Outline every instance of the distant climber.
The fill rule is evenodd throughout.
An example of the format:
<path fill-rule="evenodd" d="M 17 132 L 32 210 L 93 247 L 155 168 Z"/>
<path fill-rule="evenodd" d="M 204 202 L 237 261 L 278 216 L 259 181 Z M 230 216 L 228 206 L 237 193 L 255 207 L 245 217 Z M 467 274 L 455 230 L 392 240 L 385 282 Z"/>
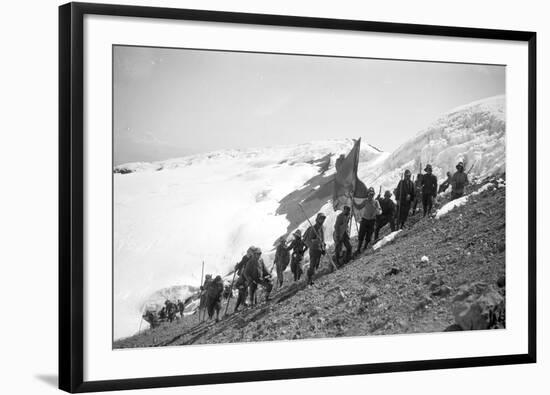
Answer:
<path fill-rule="evenodd" d="M 359 229 L 358 242 L 357 251 L 356 249 L 355 255 L 359 255 L 361 252 L 361 248 L 364 240 L 365 244 L 363 250 L 366 250 L 372 238 L 375 229 L 376 217 L 383 213 L 378 199 L 374 199 L 375 191 L 371 186 L 367 192 L 367 197 L 363 203 L 355 206 L 357 209 L 361 210 L 362 216 Z"/>
<path fill-rule="evenodd" d="M 432 174 L 432 167 L 429 163 L 424 170 L 426 174 L 423 175 L 422 182 L 422 196 L 423 214 L 424 218 L 427 214 L 430 214 L 433 206 L 433 200 L 437 195 L 437 180 L 436 176 Z"/>
<path fill-rule="evenodd" d="M 293 234 L 294 238 L 288 247 L 288 251 L 292 250 L 290 267 L 291 265 L 291 272 L 293 273 L 294 281 L 298 281 L 303 273 L 302 262 L 304 254 L 308 247 L 304 243 L 301 236 L 301 232 L 298 228 Z"/>
<path fill-rule="evenodd" d="M 411 173 L 409 170 L 405 170 L 404 175 L 404 179 L 400 180 L 397 186 L 394 191 L 394 195 L 396 199 L 397 203 L 397 227 L 402 230 L 407 220 L 410 209 L 411 202 L 415 199 L 415 188 L 414 184 L 411 180 Z"/>
<path fill-rule="evenodd" d="M 453 175 L 451 179 L 451 185 L 452 189 L 451 194 L 451 200 L 454 200 L 463 196 L 464 192 L 464 187 L 469 183 L 467 174 L 464 171 L 464 166 L 463 162 L 459 162 L 456 166 L 457 171 Z"/>
<path fill-rule="evenodd" d="M 206 274 L 205 277 L 204 281 L 200 288 L 199 310 L 199 319 L 201 316 L 201 312 L 202 310 L 203 312 L 206 307 L 206 290 L 208 286 L 208 284 L 212 281 L 212 275 L 210 274 Z"/>
<path fill-rule="evenodd" d="M 142 316 L 145 321 L 149 323 L 151 328 L 155 328 L 159 326 L 160 322 L 155 311 L 147 310 Z"/>
<path fill-rule="evenodd" d="M 177 310 L 177 306 L 169 300 L 166 300 L 165 302 L 165 306 L 166 316 L 169 322 L 171 322 L 174 320 Z"/>
<path fill-rule="evenodd" d="M 178 298 L 177 305 L 177 309 L 180 314 L 180 318 L 183 318 L 184 314 L 184 307 L 185 307 L 183 302 L 179 299 Z"/>
<path fill-rule="evenodd" d="M 304 234 L 304 244 L 309 248 L 310 265 L 307 272 L 307 281 L 308 285 L 313 285 L 312 278 L 320 263 L 321 256 L 326 254 L 326 249 L 323 224 L 326 218 L 325 213 L 318 213 L 316 217 L 315 224 L 309 227 Z"/>
<path fill-rule="evenodd" d="M 447 190 L 451 183 L 452 176 L 451 172 L 447 172 L 446 174 L 447 178 L 439 187 L 438 192 L 438 194 L 441 193 L 445 192 Z"/>
<path fill-rule="evenodd" d="M 379 232 L 385 225 L 389 223 L 392 232 L 395 231 L 395 204 L 391 198 L 391 192 L 387 190 L 384 194 L 383 200 L 379 195 L 378 200 L 382 211 L 381 214 L 376 217 L 376 228 L 374 237 L 375 241 L 379 239 Z"/>
<path fill-rule="evenodd" d="M 277 276 L 277 283 L 279 288 L 282 287 L 284 279 L 284 272 L 289 264 L 290 260 L 290 256 L 289 249 L 286 244 L 286 236 L 281 236 L 278 241 L 278 243 L 275 254 L 274 263 L 276 268 Z"/>
<path fill-rule="evenodd" d="M 262 253 L 260 248 L 255 247 L 252 255 L 246 264 L 246 267 L 244 268 L 243 275 L 248 285 L 251 305 L 256 303 L 255 295 L 258 285 L 261 285 L 264 289 L 266 303 L 269 299 L 269 295 L 273 286 L 270 273 L 269 273 L 261 256 Z"/>
<path fill-rule="evenodd" d="M 342 212 L 337 216 L 334 227 L 333 237 L 335 244 L 336 266 L 341 266 L 348 262 L 351 258 L 352 254 L 352 248 L 348 231 L 348 227 L 350 219 L 350 206 L 344 206 Z M 341 258 L 342 246 L 345 246 L 346 250 L 346 255 L 342 263 Z"/>
<path fill-rule="evenodd" d="M 163 321 L 166 319 L 167 315 L 166 311 L 166 307 L 164 305 L 159 312 L 159 314 L 158 315 L 160 320 Z"/>
<path fill-rule="evenodd" d="M 416 180 L 414 181 L 415 191 L 415 197 L 412 203 L 412 215 L 416 214 L 418 203 L 423 201 L 422 188 L 423 178 L 423 174 L 419 173 L 418 172 Z"/>
<path fill-rule="evenodd" d="M 250 246 L 247 251 L 245 255 L 242 257 L 241 261 L 237 263 L 234 269 L 238 278 L 235 283 L 235 287 L 238 291 L 238 295 L 235 307 L 233 312 L 236 312 L 241 304 L 246 305 L 246 298 L 248 294 L 247 290 L 248 286 L 245 278 L 243 274 L 244 269 L 247 263 L 253 255 L 253 251 L 255 250 L 255 246 Z"/>
<path fill-rule="evenodd" d="M 216 312 L 216 322 L 220 321 L 219 320 L 219 312 L 221 308 L 221 298 L 224 286 L 223 285 L 223 280 L 219 274 L 213 281 L 209 282 L 205 288 L 206 294 L 206 306 L 208 314 L 209 319 L 213 319 L 214 312 Z"/>

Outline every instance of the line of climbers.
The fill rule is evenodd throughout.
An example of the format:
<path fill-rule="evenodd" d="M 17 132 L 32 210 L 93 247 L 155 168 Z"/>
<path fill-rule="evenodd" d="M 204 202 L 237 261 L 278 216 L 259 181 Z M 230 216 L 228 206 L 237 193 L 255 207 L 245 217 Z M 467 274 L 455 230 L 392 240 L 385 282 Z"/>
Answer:
<path fill-rule="evenodd" d="M 349 227 L 351 210 L 349 206 L 344 206 L 343 210 L 337 217 L 333 236 L 335 243 L 336 265 L 340 266 L 361 253 L 366 250 L 374 235 L 374 242 L 378 241 L 380 230 L 389 223 L 392 232 L 398 228 L 403 229 L 407 220 L 412 207 L 412 215 L 415 214 L 418 202 L 422 202 L 424 217 L 432 212 L 433 201 L 439 192 L 444 192 L 451 185 L 451 201 L 464 195 L 464 187 L 469 183 L 467 175 L 464 171 L 464 162 L 459 162 L 456 166 L 457 171 L 451 176 L 448 171 L 448 179 L 438 188 L 437 177 L 432 174 L 433 168 L 429 163 L 424 170 L 424 174 L 419 173 L 415 182 L 411 181 L 411 170 L 405 170 L 403 178 L 394 190 L 395 202 L 390 198 L 392 194 L 389 190 L 385 191 L 383 199 L 380 195 L 374 200 L 375 191 L 372 187 L 368 189 L 366 199 L 360 204 L 353 203 L 353 207 L 361 219 L 358 231 L 358 243 L 356 251 L 352 255 L 352 247 L 350 242 Z M 346 253 L 341 264 L 341 255 L 342 247 L 346 248 Z"/>
<path fill-rule="evenodd" d="M 463 195 L 465 186 L 469 182 L 462 161 L 456 165 L 457 171 L 444 182 L 438 189 L 437 178 L 432 173 L 432 167 L 429 163 L 424 170 L 425 174 L 419 174 L 415 182 L 411 181 L 411 171 L 405 170 L 404 175 L 393 192 L 396 203 L 391 199 L 392 194 L 388 189 L 381 198 L 380 193 L 376 199 L 373 187 L 368 189 L 367 198 L 360 204 L 353 203 L 354 209 L 361 219 L 358 231 L 358 243 L 355 253 L 351 253 L 350 231 L 351 207 L 344 206 L 342 212 L 337 216 L 334 228 L 333 237 L 335 244 L 335 266 L 340 267 L 366 250 L 373 238 L 375 243 L 379 238 L 380 230 L 389 224 L 392 231 L 403 228 L 412 209 L 412 215 L 416 212 L 418 201 L 422 202 L 424 216 L 429 215 L 433 207 L 433 200 L 439 192 L 443 192 L 451 185 L 451 198 L 456 199 Z M 286 236 L 282 236 L 277 243 L 273 267 L 276 267 L 278 288 L 283 285 L 285 271 L 289 264 L 294 281 L 299 281 L 304 273 L 302 263 L 305 252 L 309 250 L 309 267 L 306 273 L 306 283 L 313 286 L 313 277 L 320 264 L 321 257 L 327 253 L 324 231 L 325 214 L 320 212 L 316 215 L 315 223 L 307 228 L 303 236 L 299 229 L 292 234 L 292 241 L 287 245 Z M 234 286 L 238 292 L 234 313 L 242 306 L 257 304 L 256 292 L 259 286 L 263 287 L 266 302 L 273 288 L 272 275 L 263 261 L 261 248 L 250 246 L 243 257 L 234 267 L 236 279 Z M 215 314 L 218 321 L 222 295 L 229 298 L 232 288 L 224 289 L 223 280 L 219 275 L 214 279 L 208 274 L 201 289 L 201 299 L 200 308 L 206 308 L 210 319 Z M 345 246 L 345 257 L 341 256 Z"/>
<path fill-rule="evenodd" d="M 151 310 L 146 310 L 142 317 L 145 321 L 149 323 L 152 328 L 159 326 L 161 322 L 172 322 L 176 319 L 181 319 L 184 315 L 184 302 L 178 299 L 176 303 L 166 299 L 164 305 L 158 312 Z"/>

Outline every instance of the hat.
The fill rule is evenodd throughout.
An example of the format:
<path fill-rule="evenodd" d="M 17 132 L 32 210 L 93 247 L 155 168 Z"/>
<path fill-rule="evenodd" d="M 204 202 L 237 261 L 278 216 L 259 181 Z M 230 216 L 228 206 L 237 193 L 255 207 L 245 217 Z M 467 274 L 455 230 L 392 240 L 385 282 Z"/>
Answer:
<path fill-rule="evenodd" d="M 406 177 L 406 175 L 411 175 L 411 174 L 410 170 L 406 169 L 404 173 Z"/>
<path fill-rule="evenodd" d="M 254 251 L 256 247 L 255 246 L 251 246 L 247 249 L 246 253 L 247 251 L 247 255 L 248 254 L 254 253 Z"/>
<path fill-rule="evenodd" d="M 325 218 L 326 218 L 326 215 L 324 213 L 320 212 L 317 214 L 317 215 L 316 219 Z"/>
<path fill-rule="evenodd" d="M 259 247 L 255 247 L 253 252 L 259 254 L 263 253 L 262 252 L 260 248 Z"/>
<path fill-rule="evenodd" d="M 386 190 L 384 194 L 384 197 L 391 197 L 392 194 L 391 193 L 389 190 Z"/>
<path fill-rule="evenodd" d="M 456 165 L 457 170 L 459 167 L 465 168 L 464 167 L 464 165 L 462 161 L 460 162 Z"/>
<path fill-rule="evenodd" d="M 428 170 L 432 171 L 432 167 L 431 164 L 427 164 L 424 170 L 424 171 L 428 171 Z"/>
<path fill-rule="evenodd" d="M 367 191 L 367 194 L 375 194 L 375 191 L 373 187 L 369 187 Z"/>
<path fill-rule="evenodd" d="M 301 237 L 301 231 L 302 230 L 298 229 L 293 233 L 293 235 Z"/>
<path fill-rule="evenodd" d="M 351 209 L 350 206 L 345 205 L 343 208 L 344 212 L 346 209 L 350 210 Z"/>

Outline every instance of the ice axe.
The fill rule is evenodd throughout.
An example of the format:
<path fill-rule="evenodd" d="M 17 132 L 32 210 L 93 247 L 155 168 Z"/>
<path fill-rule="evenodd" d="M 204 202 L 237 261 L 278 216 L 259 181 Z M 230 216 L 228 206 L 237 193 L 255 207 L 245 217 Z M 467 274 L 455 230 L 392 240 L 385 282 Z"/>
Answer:
<path fill-rule="evenodd" d="M 469 169 L 466 173 L 468 175 L 471 171 L 477 162 L 477 160 L 476 160 Z"/>
<path fill-rule="evenodd" d="M 305 217 L 315 234 L 320 241 L 321 239 L 321 238 L 319 234 L 307 216 L 307 215 L 301 203 L 298 203 L 298 205 L 302 211 Z M 337 270 L 337 267 L 330 256 L 330 254 L 325 255 L 328 257 L 329 261 L 329 262 L 334 269 L 335 270 Z M 326 248 L 325 251 L 326 253 Z"/>

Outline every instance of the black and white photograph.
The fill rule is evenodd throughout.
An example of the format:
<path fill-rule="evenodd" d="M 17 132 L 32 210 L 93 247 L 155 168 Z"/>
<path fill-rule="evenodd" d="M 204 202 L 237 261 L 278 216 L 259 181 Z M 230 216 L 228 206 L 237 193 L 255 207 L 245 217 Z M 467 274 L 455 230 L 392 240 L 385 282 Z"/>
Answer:
<path fill-rule="evenodd" d="M 408 335 L 440 332 L 506 329 L 506 64 L 457 63 L 408 59 L 393 59 L 118 45 L 112 47 L 112 107 L 113 317 L 113 349 L 356 337 Z"/>

